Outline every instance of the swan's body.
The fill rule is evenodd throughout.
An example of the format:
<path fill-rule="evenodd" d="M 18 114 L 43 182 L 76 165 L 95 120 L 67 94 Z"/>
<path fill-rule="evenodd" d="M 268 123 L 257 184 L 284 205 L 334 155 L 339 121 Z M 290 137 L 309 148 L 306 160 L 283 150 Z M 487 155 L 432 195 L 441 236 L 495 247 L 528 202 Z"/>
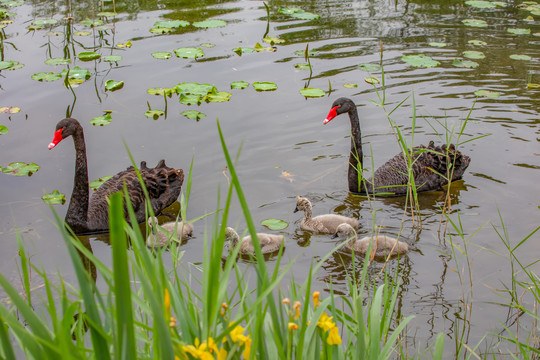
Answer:
<path fill-rule="evenodd" d="M 89 188 L 86 150 L 83 129 L 77 120 L 69 118 L 60 121 L 57 125 L 53 141 L 48 145 L 49 149 L 53 148 L 62 140 L 70 136 L 73 137 L 76 153 L 74 186 L 70 202 L 65 219 L 66 223 L 76 234 L 107 231 L 109 226 L 108 211 L 108 198 L 110 194 L 119 191 L 123 191 L 125 183 L 138 223 L 146 221 L 145 196 L 134 168 L 130 167 L 114 176 L 101 185 L 97 191 L 89 199 Z M 162 159 L 155 168 L 147 168 L 146 162 L 142 162 L 139 170 L 148 192 L 151 205 L 155 214 L 160 213 L 165 208 L 171 205 L 179 197 L 184 176 L 182 169 L 174 169 L 166 166 Z"/>
<path fill-rule="evenodd" d="M 295 212 L 304 210 L 304 216 L 301 222 L 300 226 L 302 230 L 324 233 L 333 234 L 337 231 L 337 227 L 342 223 L 346 223 L 355 228 L 358 228 L 358 220 L 356 219 L 336 214 L 326 214 L 312 217 L 312 205 L 308 199 L 306 198 L 299 197 L 296 204 Z"/>
<path fill-rule="evenodd" d="M 360 186 L 359 181 L 359 174 L 361 179 L 362 163 L 363 157 L 360 128 L 357 109 L 352 100 L 345 98 L 339 98 L 334 102 L 330 111 L 324 122 L 326 124 L 338 115 L 345 113 L 349 114 L 352 135 L 348 174 L 349 191 L 353 193 L 390 193 L 387 195 L 402 195 L 406 194 L 409 181 L 407 166 L 403 153 L 397 154 L 374 172 L 373 179 L 363 180 Z M 471 161 L 469 157 L 456 150 L 454 144 L 437 146 L 431 141 L 428 146 L 420 145 L 412 149 L 412 173 L 417 192 L 424 191 L 438 190 L 448 183 L 447 178 L 453 181 L 460 179 Z"/>
<path fill-rule="evenodd" d="M 272 253 L 278 251 L 284 244 L 284 236 L 264 233 L 257 233 L 257 237 L 259 241 L 262 253 L 265 254 Z M 252 241 L 251 236 L 246 236 L 241 240 L 239 253 L 247 255 L 255 255 L 255 250 Z M 239 236 L 233 228 L 227 227 L 225 231 L 226 241 L 227 239 L 230 243 L 229 247 L 231 250 L 235 248 L 240 240 Z"/>
<path fill-rule="evenodd" d="M 148 224 L 151 229 L 151 234 L 148 235 L 146 242 L 148 247 L 163 247 L 169 245 L 173 241 L 181 242 L 183 240 L 187 240 L 193 234 L 193 225 L 190 223 L 185 223 L 182 221 L 174 222 L 170 222 L 159 225 L 157 217 L 148 217 Z"/>
<path fill-rule="evenodd" d="M 357 238 L 357 234 L 354 228 L 353 228 L 348 224 L 340 224 L 337 229 L 336 233 L 331 237 L 336 238 L 348 239 L 347 243 L 345 243 L 345 247 L 357 253 L 364 255 L 366 254 L 371 243 L 373 243 L 371 251 L 372 251 L 373 257 L 386 257 L 390 255 L 394 256 L 399 254 L 402 255 L 408 252 L 408 245 L 404 242 L 400 242 L 396 239 L 385 235 L 378 235 L 371 237 L 365 237 L 359 240 Z"/>

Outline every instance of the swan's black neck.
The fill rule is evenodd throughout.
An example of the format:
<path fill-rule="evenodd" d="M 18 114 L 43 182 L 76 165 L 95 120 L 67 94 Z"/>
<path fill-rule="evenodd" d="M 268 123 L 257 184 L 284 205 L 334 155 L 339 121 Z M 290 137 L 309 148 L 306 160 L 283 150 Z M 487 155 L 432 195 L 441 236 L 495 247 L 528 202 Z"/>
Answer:
<path fill-rule="evenodd" d="M 82 127 L 78 126 L 75 133 L 72 135 L 76 152 L 75 172 L 74 181 L 74 186 L 71 197 L 69 206 L 66 214 L 65 221 L 75 233 L 81 233 L 89 231 L 88 226 L 89 189 L 86 151 L 84 135 Z"/>
<path fill-rule="evenodd" d="M 357 109 L 353 103 L 348 113 L 350 118 L 351 138 L 351 147 L 349 160 L 348 179 L 349 191 L 355 193 L 365 193 L 366 191 L 365 186 L 359 187 L 359 178 L 362 179 L 362 169 L 363 155 L 361 133 Z"/>

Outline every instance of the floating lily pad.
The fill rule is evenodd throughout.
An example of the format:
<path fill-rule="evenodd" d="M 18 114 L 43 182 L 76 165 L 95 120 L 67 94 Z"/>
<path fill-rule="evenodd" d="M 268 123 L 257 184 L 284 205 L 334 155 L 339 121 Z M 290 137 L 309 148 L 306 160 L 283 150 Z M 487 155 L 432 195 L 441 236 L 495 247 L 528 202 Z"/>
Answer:
<path fill-rule="evenodd" d="M 531 60 L 531 57 L 527 55 L 523 55 L 513 54 L 509 56 L 509 57 L 514 60 L 521 60 L 526 61 Z"/>
<path fill-rule="evenodd" d="M 2 125 L 0 125 L 0 135 L 3 135 L 8 133 L 9 131 L 9 130 L 6 126 Z"/>
<path fill-rule="evenodd" d="M 173 55 L 169 52 L 163 51 L 165 52 L 156 52 L 152 53 L 152 56 L 157 59 L 168 59 Z"/>
<path fill-rule="evenodd" d="M 515 28 L 511 29 L 507 29 L 507 32 L 512 34 L 519 35 L 528 35 L 532 32 L 531 31 L 530 29 L 518 28 Z"/>
<path fill-rule="evenodd" d="M 446 43 L 438 42 L 431 42 L 430 41 L 429 46 L 440 48 L 446 47 L 447 45 Z"/>
<path fill-rule="evenodd" d="M 176 91 L 181 94 L 188 95 L 188 94 L 200 96 L 205 96 L 211 93 L 217 93 L 217 88 L 213 85 L 209 84 L 189 83 L 182 83 L 176 85 Z"/>
<path fill-rule="evenodd" d="M 310 64 L 306 63 L 298 63 L 294 65 L 294 67 L 300 70 L 309 70 L 311 68 Z"/>
<path fill-rule="evenodd" d="M 215 93 L 210 93 L 206 96 L 206 100 L 209 102 L 224 102 L 229 101 L 232 95 L 231 93 L 221 91 L 214 94 Z"/>
<path fill-rule="evenodd" d="M 254 82 L 253 85 L 256 91 L 272 91 L 277 90 L 277 86 L 275 83 L 271 82 Z"/>
<path fill-rule="evenodd" d="M 479 64 L 478 63 L 471 60 L 454 59 L 453 63 L 452 65 L 459 68 L 475 68 L 479 66 Z"/>
<path fill-rule="evenodd" d="M 155 27 L 148 30 L 152 33 L 157 34 L 163 34 L 168 33 L 172 31 L 172 28 L 167 28 Z"/>
<path fill-rule="evenodd" d="M 38 26 L 49 25 L 53 25 L 57 23 L 59 21 L 55 19 L 39 19 L 34 21 L 31 23 Z"/>
<path fill-rule="evenodd" d="M 376 78 L 372 76 L 370 77 L 365 77 L 364 80 L 366 83 L 374 85 L 380 83 L 380 81 Z"/>
<path fill-rule="evenodd" d="M 111 175 L 109 176 L 105 176 L 93 181 L 89 184 L 89 187 L 95 191 L 96 190 L 104 183 L 108 180 L 114 176 Z"/>
<path fill-rule="evenodd" d="M 124 84 L 124 81 L 117 81 L 110 79 L 111 80 L 107 80 L 105 84 L 105 90 L 108 91 L 115 91 L 123 88 Z"/>
<path fill-rule="evenodd" d="M 439 62 L 434 60 L 430 57 L 423 54 L 419 54 L 417 55 L 406 55 L 402 56 L 402 60 L 406 62 L 410 65 L 416 67 L 422 67 L 427 68 L 434 67 L 440 64 Z"/>
<path fill-rule="evenodd" d="M 13 61 L 13 65 L 6 70 L 16 70 L 21 68 L 24 67 L 24 64 L 22 64 L 16 61 Z"/>
<path fill-rule="evenodd" d="M 268 37 L 263 38 L 263 41 L 270 44 L 271 45 L 283 43 L 285 42 L 285 40 L 277 37 L 270 37 L 266 36 Z"/>
<path fill-rule="evenodd" d="M 306 12 L 303 10 L 299 8 L 289 7 L 285 7 L 287 8 L 280 8 L 279 11 L 280 13 L 304 20 L 313 20 L 318 19 L 321 17 L 319 15 L 308 12 Z"/>
<path fill-rule="evenodd" d="M 235 81 L 231 83 L 231 89 L 244 89 L 248 87 L 249 85 L 249 83 L 244 81 Z"/>
<path fill-rule="evenodd" d="M 10 163 L 7 167 L 3 167 L 2 170 L 4 173 L 16 176 L 30 176 L 41 168 L 38 165 L 34 163 L 27 164 L 23 162 L 13 162 L 15 163 Z"/>
<path fill-rule="evenodd" d="M 478 51 L 470 50 L 469 51 L 465 51 L 463 52 L 463 56 L 469 59 L 484 59 L 485 57 L 485 56 L 482 52 Z"/>
<path fill-rule="evenodd" d="M 532 83 L 528 83 L 527 86 L 528 89 L 538 89 L 540 88 L 540 84 Z"/>
<path fill-rule="evenodd" d="M 204 98 L 204 97 L 205 96 L 180 94 L 179 101 L 181 103 L 187 105 L 200 105 Z"/>
<path fill-rule="evenodd" d="M 319 55 L 319 52 L 314 50 L 308 50 L 308 57 L 311 57 Z M 299 56 L 305 57 L 305 50 L 299 50 L 295 51 L 295 54 Z"/>
<path fill-rule="evenodd" d="M 46 82 L 55 81 L 60 79 L 64 76 L 63 75 L 59 73 L 47 72 L 40 72 L 40 73 L 33 74 L 31 78 L 38 81 L 48 81 Z"/>
<path fill-rule="evenodd" d="M 50 31 L 46 33 L 46 35 L 51 37 L 52 36 L 60 36 L 64 35 L 64 33 L 60 31 Z"/>
<path fill-rule="evenodd" d="M 357 88 L 358 86 L 358 84 L 352 83 L 346 83 L 345 82 L 344 87 L 349 88 Z"/>
<path fill-rule="evenodd" d="M 86 20 L 81 21 L 81 24 L 84 26 L 90 27 L 94 27 L 98 26 L 103 25 L 103 21 L 99 19 L 96 19 L 92 20 L 88 18 L 84 19 Z"/>
<path fill-rule="evenodd" d="M 21 109 L 17 107 L 0 107 L 0 113 L 5 113 L 12 114 L 20 112 Z"/>
<path fill-rule="evenodd" d="M 112 120 L 112 117 L 110 113 L 107 113 L 103 116 L 94 117 L 91 121 L 91 124 L 95 126 L 102 126 L 110 124 Z"/>
<path fill-rule="evenodd" d="M 245 53 L 252 53 L 256 50 L 254 48 L 246 47 L 239 47 L 234 49 L 233 48 L 233 52 L 240 56 Z"/>
<path fill-rule="evenodd" d="M 107 17 L 114 17 L 118 15 L 116 12 L 104 11 L 102 12 L 97 13 L 98 16 Z"/>
<path fill-rule="evenodd" d="M 490 1 L 480 0 L 468 0 L 470 1 L 465 1 L 465 4 L 477 8 L 481 8 L 485 9 L 498 7 L 497 6 L 497 5 Z"/>
<path fill-rule="evenodd" d="M 144 115 L 147 117 L 152 118 L 155 120 L 157 120 L 159 117 L 164 115 L 164 111 L 160 110 L 147 110 Z"/>
<path fill-rule="evenodd" d="M 108 62 L 117 62 L 122 60 L 122 56 L 118 55 L 108 55 L 110 56 L 105 56 L 103 57 L 103 61 Z"/>
<path fill-rule="evenodd" d="M 314 88 L 308 87 L 310 88 L 305 88 L 300 90 L 299 93 L 305 97 L 309 97 L 312 98 L 321 97 L 325 96 L 325 92 L 322 90 L 318 88 Z"/>
<path fill-rule="evenodd" d="M 278 219 L 270 218 L 271 219 L 262 220 L 261 225 L 265 226 L 271 230 L 281 230 L 287 228 L 288 224 L 288 223 L 282 220 Z"/>
<path fill-rule="evenodd" d="M 203 43 L 199 45 L 202 47 L 211 48 L 212 48 L 216 46 L 215 44 L 209 43 Z"/>
<path fill-rule="evenodd" d="M 469 40 L 468 43 L 475 46 L 483 46 L 487 45 L 487 43 L 483 41 L 479 40 Z"/>
<path fill-rule="evenodd" d="M 275 52 L 277 49 L 274 47 L 270 46 L 266 47 L 260 44 L 261 43 L 256 43 L 256 46 L 255 44 L 254 49 L 258 52 L 267 51 L 271 52 Z"/>
<path fill-rule="evenodd" d="M 472 27 L 487 27 L 488 25 L 486 21 L 478 19 L 465 19 L 461 21 L 464 25 Z"/>
<path fill-rule="evenodd" d="M 175 53 L 177 57 L 182 58 L 196 58 L 204 56 L 204 52 L 199 48 L 193 48 L 187 47 L 185 48 L 179 48 L 174 50 Z"/>
<path fill-rule="evenodd" d="M 90 72 L 86 69 L 77 66 L 69 70 L 69 73 L 68 78 L 71 79 L 76 79 L 83 80 L 83 81 L 90 78 Z M 65 68 L 60 75 L 65 76 L 67 71 Z"/>
<path fill-rule="evenodd" d="M 91 32 L 87 31 L 78 31 L 73 34 L 76 36 L 88 36 L 92 34 Z"/>
<path fill-rule="evenodd" d="M 176 93 L 176 88 L 165 88 L 157 87 L 155 88 L 151 88 L 147 90 L 148 94 L 153 95 L 158 95 L 162 96 L 166 95 L 170 97 L 173 93 Z"/>
<path fill-rule="evenodd" d="M 191 24 L 187 21 L 181 20 L 169 20 L 167 21 L 158 21 L 154 23 L 154 27 L 159 28 L 170 28 L 168 29 L 176 28 L 185 27 Z"/>
<path fill-rule="evenodd" d="M 227 23 L 225 21 L 221 20 L 214 19 L 212 20 L 207 20 L 198 22 L 194 22 L 193 25 L 194 26 L 198 28 L 213 28 L 222 27 L 226 26 Z"/>
<path fill-rule="evenodd" d="M 478 90 L 474 92 L 474 94 L 480 97 L 497 98 L 499 97 L 500 93 L 498 92 L 487 90 Z"/>
<path fill-rule="evenodd" d="M 45 61 L 45 64 L 52 65 L 64 65 L 69 64 L 71 63 L 71 59 L 59 58 L 52 58 Z"/>
<path fill-rule="evenodd" d="M 196 110 L 188 110 L 183 112 L 180 114 L 190 119 L 198 121 L 206 116 L 205 114 L 200 112 Z"/>
<path fill-rule="evenodd" d="M 0 70 L 8 69 L 12 67 L 15 63 L 16 62 L 10 61 L 0 61 Z"/>
<path fill-rule="evenodd" d="M 32 24 L 27 27 L 27 30 L 32 31 L 42 30 L 43 29 L 43 25 L 38 25 Z"/>
<path fill-rule="evenodd" d="M 51 193 L 47 193 L 45 194 L 41 197 L 44 202 L 48 204 L 64 204 L 66 200 L 65 195 L 57 190 L 53 190 Z"/>
<path fill-rule="evenodd" d="M 9 7 L 17 7 L 22 5 L 25 3 L 22 1 L 4 1 L 6 2 L 2 2 L 2 5 Z"/>
<path fill-rule="evenodd" d="M 82 61 L 90 61 L 98 59 L 102 56 L 101 55 L 97 53 L 93 52 L 82 52 L 78 54 L 78 58 Z"/>
<path fill-rule="evenodd" d="M 131 41 L 126 41 L 128 42 L 117 44 L 116 46 L 119 48 L 128 48 L 132 47 L 132 45 Z"/>

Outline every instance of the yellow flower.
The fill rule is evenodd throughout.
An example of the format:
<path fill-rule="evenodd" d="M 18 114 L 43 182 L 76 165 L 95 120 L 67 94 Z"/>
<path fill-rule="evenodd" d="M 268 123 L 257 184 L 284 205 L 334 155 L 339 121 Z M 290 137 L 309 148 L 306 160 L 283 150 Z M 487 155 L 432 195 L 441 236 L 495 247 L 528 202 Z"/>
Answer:
<path fill-rule="evenodd" d="M 300 316 L 300 309 L 301 303 L 298 301 L 297 300 L 294 304 L 294 308 L 296 312 L 295 317 L 295 319 L 298 319 Z"/>
<path fill-rule="evenodd" d="M 289 305 L 290 303 L 290 299 L 288 298 L 284 298 L 282 301 L 283 304 Z"/>
<path fill-rule="evenodd" d="M 171 317 L 170 300 L 170 298 L 169 293 L 167 288 L 165 288 L 164 293 L 164 300 L 165 314 L 165 318 L 168 319 Z"/>
<path fill-rule="evenodd" d="M 243 336 L 244 328 L 239 325 L 237 325 L 229 334 L 233 342 L 237 342 L 241 344 L 244 344 L 248 338 L 244 334 Z"/>
<path fill-rule="evenodd" d="M 335 323 L 332 321 L 332 317 L 330 317 L 325 313 L 323 312 L 317 323 L 317 326 L 321 328 L 325 331 L 327 331 L 335 327 Z"/>
<path fill-rule="evenodd" d="M 320 303 L 319 299 L 320 293 L 319 291 L 315 291 L 313 294 L 313 300 L 315 309 L 316 308 L 318 307 Z"/>
<path fill-rule="evenodd" d="M 224 347 L 223 349 L 222 347 L 218 352 L 217 355 L 217 360 L 226 360 L 228 354 Z"/>
<path fill-rule="evenodd" d="M 297 324 L 293 322 L 289 322 L 288 325 L 288 329 L 289 331 L 296 330 L 298 329 L 298 325 Z"/>
<path fill-rule="evenodd" d="M 196 359 L 207 360 L 214 360 L 214 356 L 210 353 L 213 351 L 217 351 L 217 347 L 213 339 L 210 337 L 207 343 L 206 341 L 201 344 L 198 338 L 196 338 L 194 344 L 195 345 L 182 346 L 184 351 L 192 356 Z"/>
<path fill-rule="evenodd" d="M 245 341 L 245 346 L 244 350 L 242 354 L 244 359 L 249 359 L 251 350 L 251 344 L 252 340 L 248 335 Z"/>
<path fill-rule="evenodd" d="M 339 334 L 339 329 L 335 326 L 330 329 L 329 334 L 327 339 L 327 343 L 330 345 L 337 345 L 342 343 L 342 340 Z"/>

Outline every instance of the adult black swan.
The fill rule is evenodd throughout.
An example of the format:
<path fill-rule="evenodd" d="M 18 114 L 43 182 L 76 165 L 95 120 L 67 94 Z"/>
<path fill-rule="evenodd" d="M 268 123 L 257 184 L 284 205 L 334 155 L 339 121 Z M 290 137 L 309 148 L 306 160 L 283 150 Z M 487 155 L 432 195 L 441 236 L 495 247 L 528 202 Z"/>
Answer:
<path fill-rule="evenodd" d="M 76 154 L 74 186 L 66 216 L 65 221 L 76 234 L 107 231 L 109 226 L 108 219 L 108 205 L 107 200 L 109 195 L 118 191 L 122 191 L 125 184 L 139 224 L 145 221 L 148 216 L 145 210 L 145 196 L 134 168 L 130 167 L 114 176 L 101 185 L 97 191 L 89 199 L 89 188 L 86 150 L 83 129 L 79 122 L 71 117 L 60 121 L 57 125 L 53 140 L 48 146 L 49 150 L 53 148 L 61 141 L 69 136 L 73 137 Z M 183 170 L 167 167 L 162 159 L 155 168 L 147 168 L 146 162 L 142 162 L 139 170 L 148 192 L 151 205 L 155 214 L 159 213 L 174 202 L 179 196 L 184 177 Z"/>
<path fill-rule="evenodd" d="M 324 124 L 329 122 L 338 115 L 345 113 L 349 114 L 351 130 L 351 145 L 348 174 L 348 184 L 350 192 L 359 194 L 374 193 L 384 193 L 390 195 L 405 195 L 407 191 L 407 185 L 409 181 L 407 166 L 407 162 L 402 153 L 397 154 L 374 172 L 373 179 L 363 179 L 359 185 L 359 177 L 362 178 L 356 169 L 362 169 L 362 161 L 363 157 L 360 128 L 357 108 L 353 101 L 347 98 L 338 98 L 333 104 Z M 436 190 L 440 190 L 442 186 L 448 183 L 448 179 L 456 180 L 460 179 L 471 161 L 469 157 L 456 150 L 453 144 L 437 146 L 431 141 L 428 146 L 421 145 L 412 149 L 412 174 L 414 178 L 414 184 L 418 192 Z"/>

